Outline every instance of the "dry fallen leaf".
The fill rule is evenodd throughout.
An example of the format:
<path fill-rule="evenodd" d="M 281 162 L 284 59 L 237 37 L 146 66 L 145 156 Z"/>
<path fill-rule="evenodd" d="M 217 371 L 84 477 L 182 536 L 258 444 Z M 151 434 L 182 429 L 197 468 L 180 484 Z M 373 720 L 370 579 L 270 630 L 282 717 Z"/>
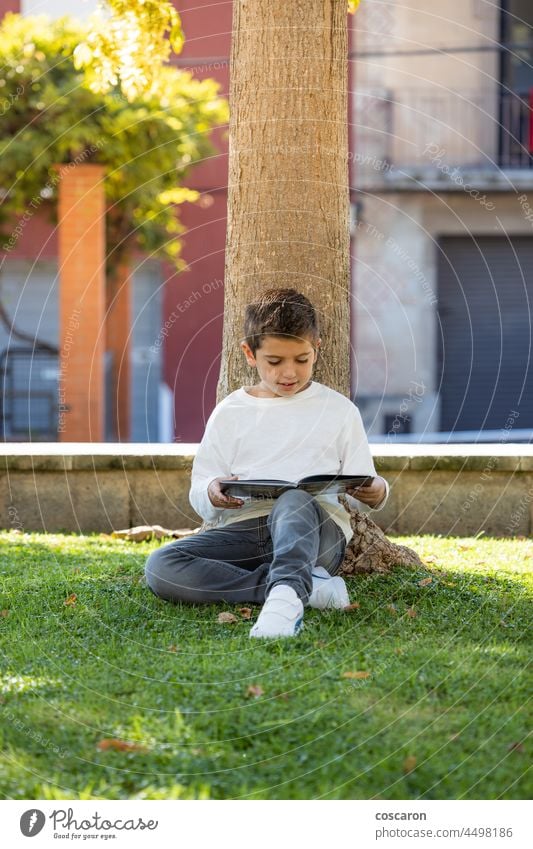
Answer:
<path fill-rule="evenodd" d="M 511 743 L 508 747 L 508 751 L 516 751 L 522 753 L 524 752 L 524 748 L 522 744 L 522 742 L 518 741 L 517 742 Z"/>
<path fill-rule="evenodd" d="M 140 744 L 121 740 L 114 738 L 104 738 L 97 744 L 97 748 L 101 751 L 113 750 L 114 751 L 137 752 L 146 752 L 147 748 Z"/>
<path fill-rule="evenodd" d="M 257 698 L 264 695 L 264 689 L 259 685 L 249 685 L 246 691 L 246 697 L 251 698 Z"/>
<path fill-rule="evenodd" d="M 348 605 L 343 608 L 344 611 L 349 612 L 354 610 L 358 610 L 360 608 L 360 604 L 359 602 L 355 602 L 353 603 Z"/>
<path fill-rule="evenodd" d="M 170 652 L 174 653 L 178 650 L 176 645 L 174 644 L 172 644 L 168 646 L 167 651 Z"/>
<path fill-rule="evenodd" d="M 9 609 L 2 609 L 0 612 L 0 616 L 5 618 L 6 617 L 8 616 L 10 612 Z"/>
<path fill-rule="evenodd" d="M 239 613 L 243 619 L 247 620 L 251 619 L 252 613 L 252 609 L 248 607 L 241 607 L 243 608 L 239 608 Z"/>
<path fill-rule="evenodd" d="M 225 624 L 232 624 L 238 621 L 236 616 L 230 612 L 224 611 L 219 614 L 217 618 L 218 623 Z"/>
<path fill-rule="evenodd" d="M 403 773 L 407 774 L 413 771 L 417 764 L 417 759 L 415 755 L 411 755 L 406 757 L 403 763 Z"/>
<path fill-rule="evenodd" d="M 421 587 L 427 586 L 428 585 L 432 583 L 432 577 L 428 577 L 419 581 L 418 585 Z"/>
<path fill-rule="evenodd" d="M 342 673 L 342 677 L 349 679 L 366 679 L 370 677 L 371 673 L 368 671 L 349 671 Z"/>
<path fill-rule="evenodd" d="M 417 615 L 417 613 L 413 607 L 407 609 L 406 614 L 409 618 L 415 618 Z"/>
<path fill-rule="evenodd" d="M 75 593 L 71 593 L 64 601 L 64 605 L 68 606 L 72 606 L 76 604 L 77 598 L 77 597 Z"/>

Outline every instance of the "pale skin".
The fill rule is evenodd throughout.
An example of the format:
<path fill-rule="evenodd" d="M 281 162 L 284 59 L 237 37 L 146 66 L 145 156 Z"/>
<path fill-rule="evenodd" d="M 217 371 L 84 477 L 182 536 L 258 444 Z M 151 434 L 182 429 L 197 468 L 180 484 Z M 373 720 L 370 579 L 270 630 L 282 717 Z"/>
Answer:
<path fill-rule="evenodd" d="M 310 384 L 314 365 L 316 362 L 321 341 L 305 337 L 291 338 L 280 336 L 265 336 L 254 354 L 246 342 L 241 342 L 240 346 L 249 365 L 257 370 L 260 382 L 251 387 L 245 387 L 246 391 L 255 397 L 270 398 L 290 397 L 306 389 Z M 385 481 L 377 475 L 369 487 L 360 487 L 349 490 L 348 494 L 370 507 L 374 507 L 381 503 L 386 491 Z M 244 502 L 240 499 L 225 495 L 220 488 L 220 481 L 231 478 L 218 477 L 211 481 L 208 488 L 208 496 L 214 507 L 233 509 L 241 507 Z M 239 479 L 235 475 L 230 479 Z"/>

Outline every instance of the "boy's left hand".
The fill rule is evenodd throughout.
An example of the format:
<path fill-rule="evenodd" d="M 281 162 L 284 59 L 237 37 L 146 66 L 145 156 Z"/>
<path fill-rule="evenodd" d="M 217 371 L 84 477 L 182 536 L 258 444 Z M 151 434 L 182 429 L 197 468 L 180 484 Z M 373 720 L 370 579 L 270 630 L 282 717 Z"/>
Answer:
<path fill-rule="evenodd" d="M 386 485 L 384 479 L 378 476 L 374 477 L 371 486 L 357 487 L 347 491 L 347 494 L 365 504 L 371 507 L 376 507 L 381 503 L 386 493 Z"/>

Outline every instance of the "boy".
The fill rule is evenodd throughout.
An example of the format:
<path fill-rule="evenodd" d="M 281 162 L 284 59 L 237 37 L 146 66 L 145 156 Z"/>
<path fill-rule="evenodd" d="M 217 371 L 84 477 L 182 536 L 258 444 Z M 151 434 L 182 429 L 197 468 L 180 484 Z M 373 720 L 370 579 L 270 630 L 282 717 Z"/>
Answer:
<path fill-rule="evenodd" d="M 311 379 L 321 341 L 315 309 L 307 298 L 293 289 L 275 289 L 264 292 L 245 312 L 245 338 L 240 344 L 249 365 L 257 369 L 259 381 L 255 386 L 242 387 L 226 397 L 212 412 L 193 464 L 189 499 L 196 512 L 215 527 L 165 546 L 152 553 L 146 564 L 147 585 L 158 596 L 170 601 L 201 602 L 259 603 L 264 604 L 249 637 L 272 638 L 296 636 L 302 625 L 305 604 L 320 609 L 345 607 L 350 602 L 343 578 L 336 576 L 352 533 L 348 514 L 335 495 L 312 496 L 300 490 L 287 491 L 275 500 L 238 499 L 222 491 L 220 480 L 244 478 L 297 480 L 310 474 L 348 474 L 373 476 L 372 486 L 352 490 L 347 494 L 374 508 L 383 506 L 389 493 L 386 480 L 377 477 L 359 412 L 348 398 Z"/>

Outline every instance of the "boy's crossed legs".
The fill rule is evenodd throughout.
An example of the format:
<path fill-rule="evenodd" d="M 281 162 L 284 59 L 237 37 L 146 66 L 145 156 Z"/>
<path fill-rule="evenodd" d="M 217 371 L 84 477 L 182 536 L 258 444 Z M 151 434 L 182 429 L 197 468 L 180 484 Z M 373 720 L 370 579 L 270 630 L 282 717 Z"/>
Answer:
<path fill-rule="evenodd" d="M 277 499 L 269 515 L 240 521 L 225 527 L 213 529 L 166 545 L 152 553 L 146 564 L 147 584 L 155 594 L 167 600 L 203 603 L 224 601 L 232 603 L 266 603 L 250 636 L 287 636 L 297 632 L 306 603 L 316 607 L 343 606 L 349 603 L 343 579 L 323 580 L 336 574 L 343 560 L 346 543 L 344 533 L 312 496 L 300 490 L 289 490 Z"/>

